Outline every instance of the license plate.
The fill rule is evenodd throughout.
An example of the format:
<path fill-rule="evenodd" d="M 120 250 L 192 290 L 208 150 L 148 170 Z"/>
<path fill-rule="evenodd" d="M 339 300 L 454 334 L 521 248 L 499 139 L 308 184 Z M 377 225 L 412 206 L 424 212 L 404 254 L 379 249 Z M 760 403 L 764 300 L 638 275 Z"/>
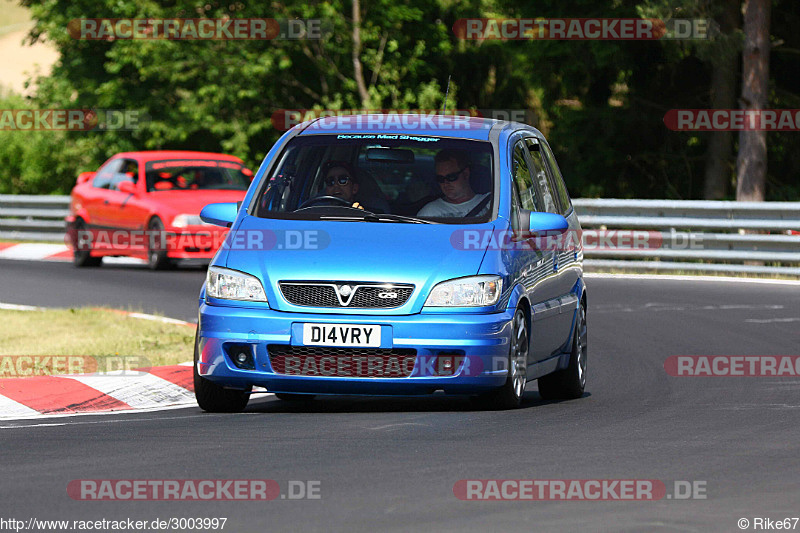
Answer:
<path fill-rule="evenodd" d="M 380 325 L 318 324 L 304 323 L 303 328 L 303 345 L 309 345 L 347 347 L 379 347 L 381 343 Z"/>

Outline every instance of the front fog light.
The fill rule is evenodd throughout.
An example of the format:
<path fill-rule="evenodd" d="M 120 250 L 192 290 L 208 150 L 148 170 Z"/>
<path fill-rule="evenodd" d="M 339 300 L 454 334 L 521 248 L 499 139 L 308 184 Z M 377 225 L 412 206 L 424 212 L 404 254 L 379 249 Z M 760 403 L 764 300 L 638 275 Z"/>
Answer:
<path fill-rule="evenodd" d="M 247 345 L 233 345 L 228 348 L 228 352 L 232 361 L 236 367 L 241 369 L 252 370 L 256 369 L 251 347 Z"/>

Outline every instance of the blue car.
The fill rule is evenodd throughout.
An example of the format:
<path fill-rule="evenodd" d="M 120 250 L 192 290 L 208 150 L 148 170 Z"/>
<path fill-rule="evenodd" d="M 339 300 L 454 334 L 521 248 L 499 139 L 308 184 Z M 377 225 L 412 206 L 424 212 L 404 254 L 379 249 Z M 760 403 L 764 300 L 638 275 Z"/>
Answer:
<path fill-rule="evenodd" d="M 194 386 L 199 407 L 210 412 L 236 412 L 245 408 L 253 387 L 261 387 L 285 401 L 309 401 L 316 395 L 424 395 L 439 392 L 470 396 L 487 408 L 513 408 L 520 405 L 527 381 L 538 380 L 539 394 L 546 399 L 578 398 L 584 394 L 587 357 L 586 291 L 583 278 L 580 226 L 552 150 L 539 130 L 520 123 L 466 117 L 403 115 L 326 117 L 298 125 L 283 135 L 266 156 L 242 202 L 210 204 L 201 211 L 203 221 L 232 229 L 211 263 L 199 300 L 199 320 L 194 353 Z"/>

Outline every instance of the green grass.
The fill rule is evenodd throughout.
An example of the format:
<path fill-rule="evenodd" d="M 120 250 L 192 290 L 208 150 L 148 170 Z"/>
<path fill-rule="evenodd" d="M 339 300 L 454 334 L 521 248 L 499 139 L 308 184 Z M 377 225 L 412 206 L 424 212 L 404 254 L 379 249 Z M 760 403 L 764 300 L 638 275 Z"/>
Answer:
<path fill-rule="evenodd" d="M 73 309 L 52 309 L 37 311 L 22 311 L 0 310 L 0 356 L 41 355 L 111 357 L 136 357 L 152 366 L 172 365 L 193 360 L 194 329 L 184 325 L 170 324 L 134 318 L 108 310 L 91 308 Z"/>

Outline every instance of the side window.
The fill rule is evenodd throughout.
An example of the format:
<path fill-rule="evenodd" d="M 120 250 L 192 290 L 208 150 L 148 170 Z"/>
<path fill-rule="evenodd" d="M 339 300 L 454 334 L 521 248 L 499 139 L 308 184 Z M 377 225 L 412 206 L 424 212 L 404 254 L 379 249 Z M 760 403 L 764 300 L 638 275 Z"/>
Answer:
<path fill-rule="evenodd" d="M 118 187 L 120 183 L 126 181 L 134 183 L 138 182 L 138 163 L 133 160 L 127 159 L 125 160 L 121 160 L 121 164 L 117 171 L 112 175 L 110 187 L 111 190 L 119 190 Z"/>
<path fill-rule="evenodd" d="M 541 198 L 540 207 L 537 211 L 561 214 L 560 210 L 556 203 L 542 154 L 538 147 L 538 143 L 532 139 L 527 139 L 528 151 L 532 164 L 532 174 L 534 178 L 534 183 Z"/>
<path fill-rule="evenodd" d="M 512 192 L 511 198 L 510 221 L 511 226 L 512 230 L 516 232 L 520 229 L 519 219 L 520 205 L 520 201 L 517 187 L 516 182 L 512 182 L 511 192 Z"/>
<path fill-rule="evenodd" d="M 537 192 L 534 186 L 528 162 L 525 156 L 525 151 L 524 144 L 520 141 L 515 145 L 512 157 L 512 169 L 514 182 L 519 195 L 519 200 L 523 209 L 531 211 L 538 211 Z"/>
<path fill-rule="evenodd" d="M 120 168 L 123 162 L 122 158 L 110 161 L 101 167 L 96 174 L 92 182 L 93 187 L 97 188 L 106 189 L 110 187 L 113 178 Z"/>
<path fill-rule="evenodd" d="M 562 214 L 566 214 L 570 209 L 572 204 L 563 178 L 550 147 L 543 143 L 540 145 L 551 172 L 551 177 L 554 184 L 555 191 L 560 200 L 562 208 Z"/>

